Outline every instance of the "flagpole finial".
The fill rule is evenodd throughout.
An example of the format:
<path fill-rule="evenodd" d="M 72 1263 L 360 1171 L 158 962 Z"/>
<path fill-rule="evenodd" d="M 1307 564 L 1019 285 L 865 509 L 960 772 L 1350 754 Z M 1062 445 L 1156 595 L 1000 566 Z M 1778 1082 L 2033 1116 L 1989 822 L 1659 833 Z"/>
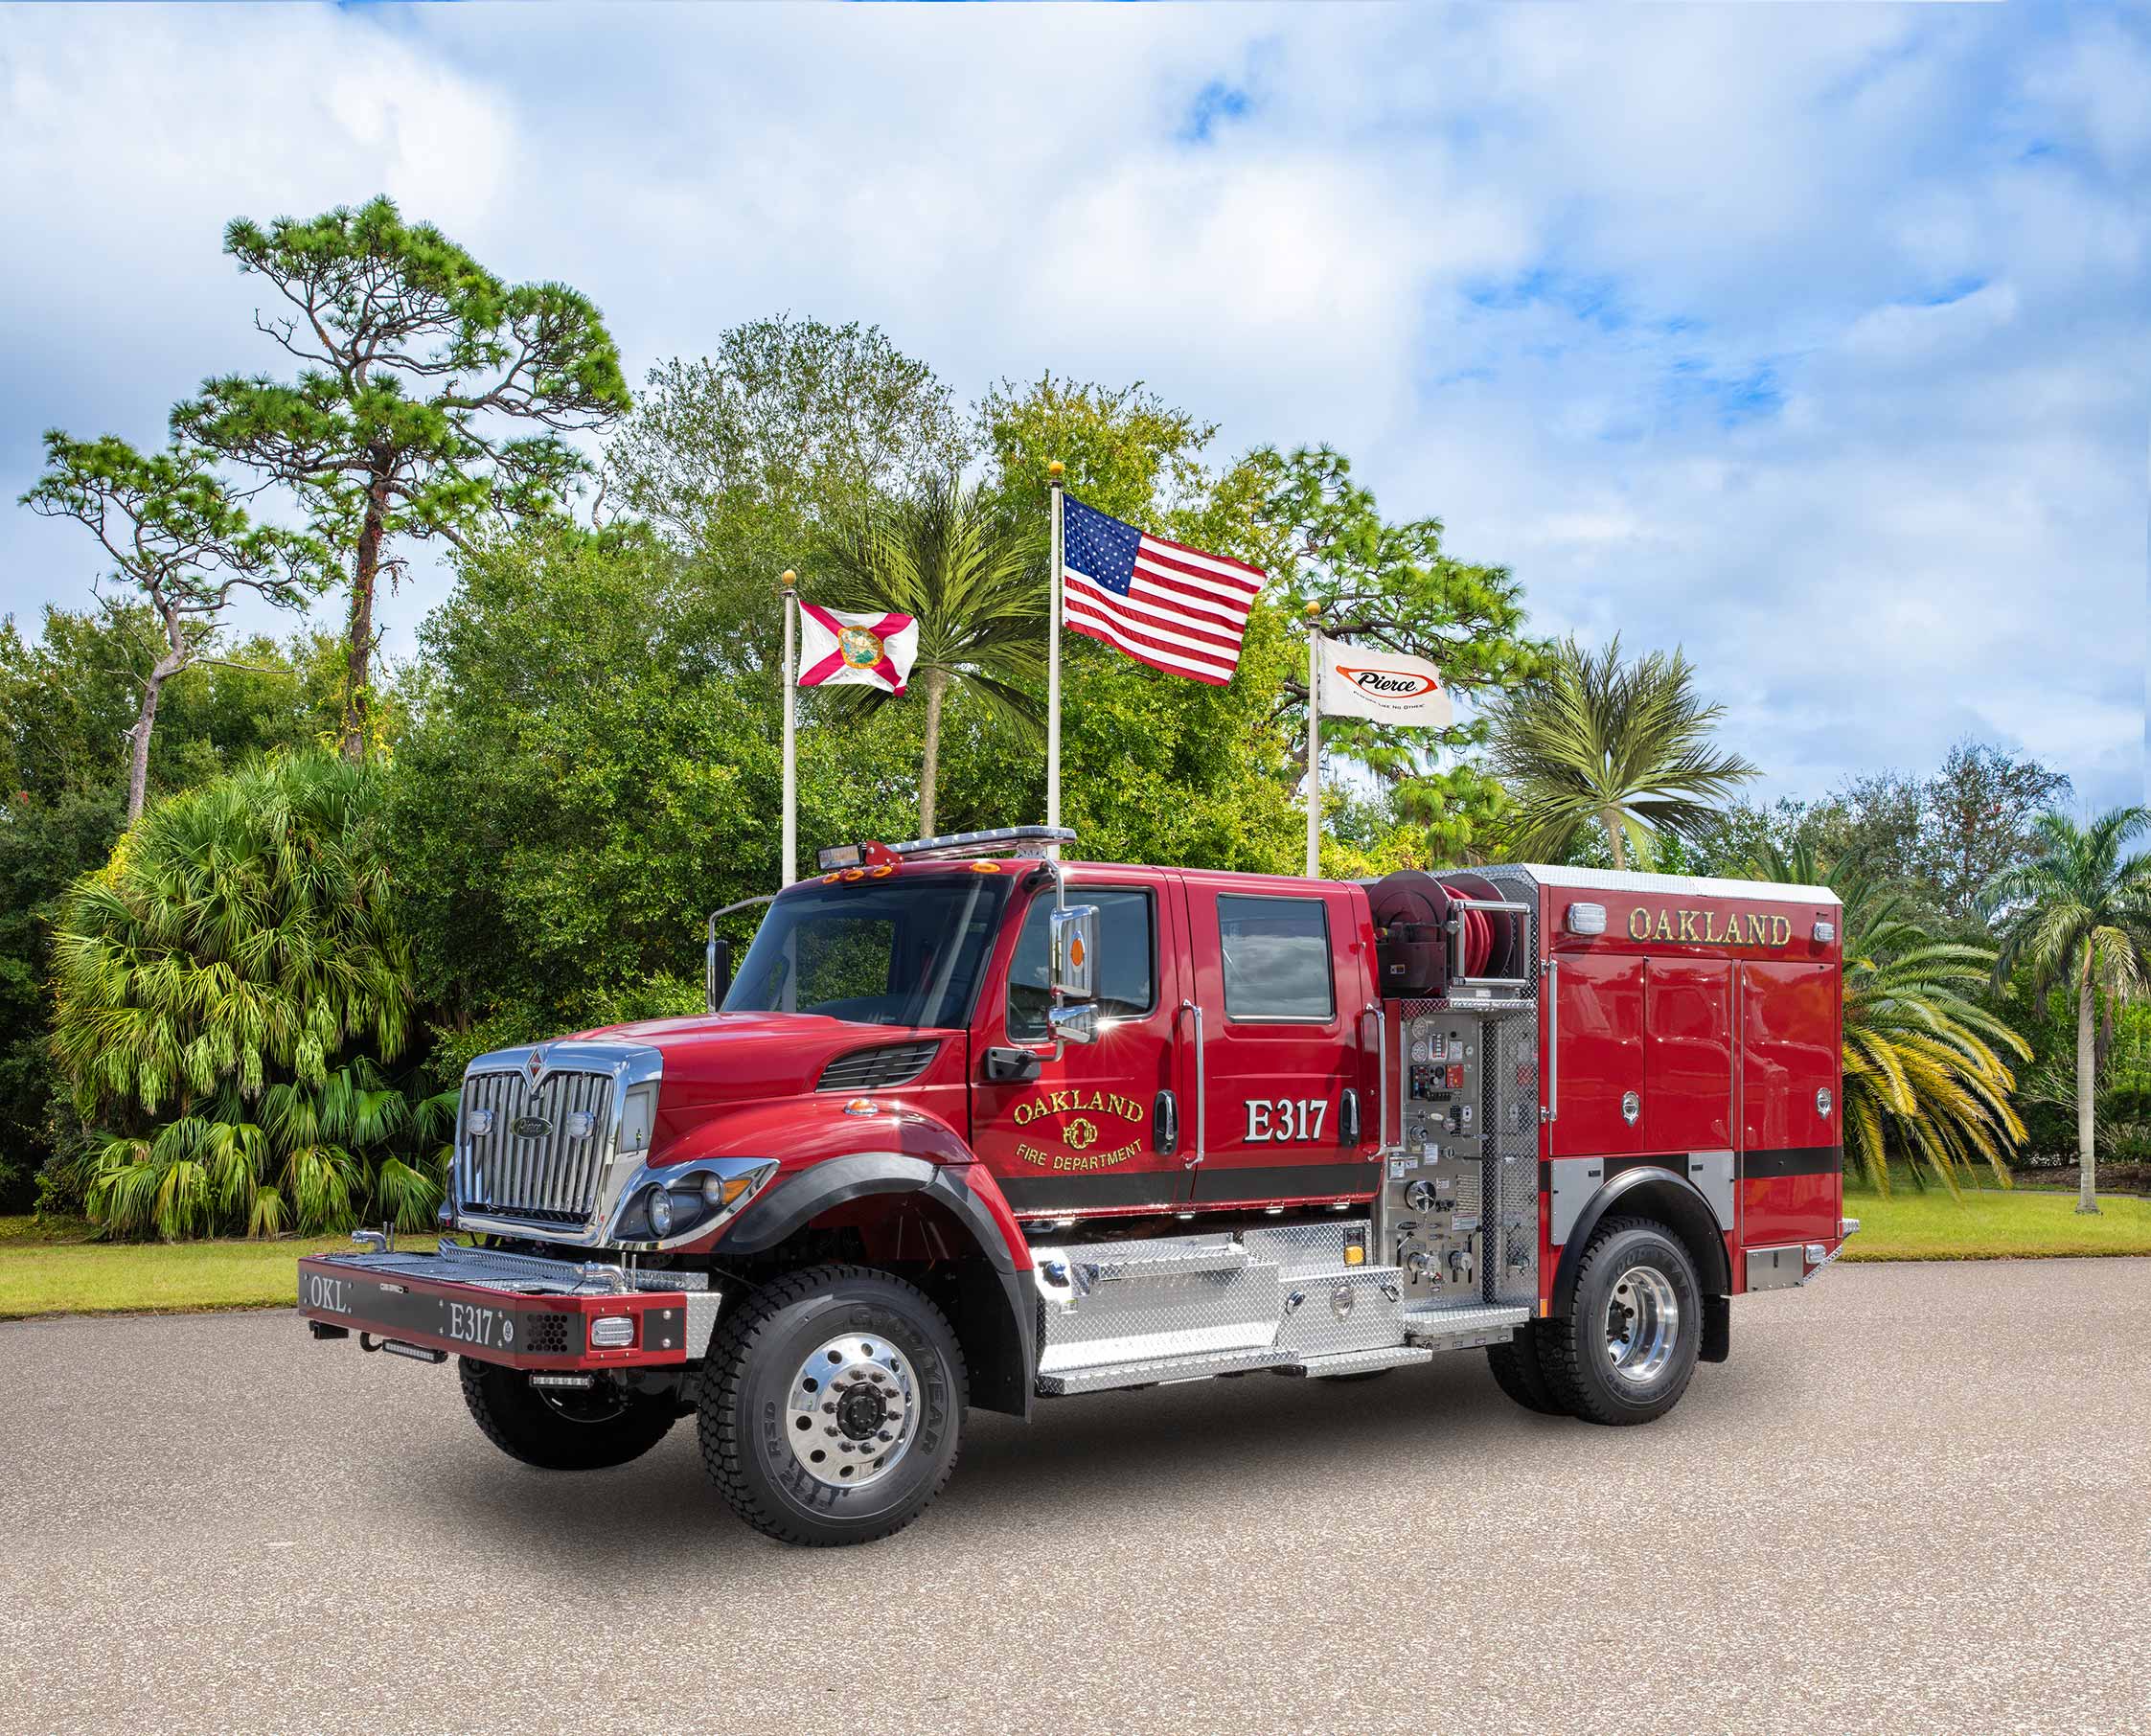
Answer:
<path fill-rule="evenodd" d="M 794 571 L 788 569 L 781 576 L 780 582 L 784 589 L 789 591 L 795 587 L 796 576 Z"/>
<path fill-rule="evenodd" d="M 1304 612 L 1305 618 L 1311 623 L 1317 619 L 1321 611 L 1321 605 L 1317 602 L 1311 601 L 1305 605 Z"/>
<path fill-rule="evenodd" d="M 1064 469 L 1063 462 L 1059 460 L 1054 460 L 1049 462 L 1047 468 L 1049 476 L 1056 484 L 1062 479 Z"/>

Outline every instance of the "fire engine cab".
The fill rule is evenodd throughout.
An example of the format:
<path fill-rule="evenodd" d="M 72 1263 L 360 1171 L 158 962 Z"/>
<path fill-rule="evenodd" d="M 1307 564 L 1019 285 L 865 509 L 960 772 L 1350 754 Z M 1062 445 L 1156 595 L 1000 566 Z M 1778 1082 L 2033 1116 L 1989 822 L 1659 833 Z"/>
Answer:
<path fill-rule="evenodd" d="M 1363 1377 L 1481 1347 L 1503 1392 L 1531 1410 L 1610 1425 L 1648 1422 L 1674 1406 L 1700 1362 L 1727 1359 L 1732 1297 L 1808 1281 L 1842 1249 L 1839 902 L 1828 889 L 1526 865 L 1395 875 L 1362 883 L 1062 860 L 1073 834 L 1035 827 L 824 851 L 821 873 L 772 899 L 739 966 L 711 939 L 707 1016 L 610 1027 L 482 1056 L 467 1070 L 438 1249 L 409 1252 L 362 1231 L 364 1250 L 302 1260 L 298 1302 L 314 1335 L 438 1364 L 456 1355 L 464 1398 L 483 1432 L 525 1464 L 567 1471 L 623 1464 L 694 1414 L 709 1473 L 748 1524 L 798 1544 L 861 1542 L 898 1530 L 927 1506 L 951 1472 L 968 1406 L 1029 1417 L 1038 1400 L 1225 1376 Z"/>

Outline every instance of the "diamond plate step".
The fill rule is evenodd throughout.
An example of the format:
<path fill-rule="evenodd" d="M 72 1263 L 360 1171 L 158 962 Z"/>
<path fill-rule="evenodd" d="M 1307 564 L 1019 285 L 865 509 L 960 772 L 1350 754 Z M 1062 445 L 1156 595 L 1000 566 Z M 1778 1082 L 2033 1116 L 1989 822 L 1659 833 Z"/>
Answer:
<path fill-rule="evenodd" d="M 1480 1305 L 1461 1307 L 1419 1306 L 1403 1311 L 1408 1342 L 1436 1350 L 1467 1348 L 1508 1341 L 1516 1328 L 1532 1319 L 1534 1310 L 1523 1306 Z"/>
<path fill-rule="evenodd" d="M 1391 1367 L 1431 1361 L 1434 1351 L 1415 1344 L 1336 1354 L 1306 1359 L 1296 1367 L 1285 1369 L 1285 1373 L 1312 1378 L 1321 1378 L 1380 1370 Z"/>
<path fill-rule="evenodd" d="M 1087 1288 L 1102 1283 L 1240 1269 L 1249 1264 L 1248 1250 L 1229 1236 L 1201 1238 L 1160 1238 L 1033 1248 L 1037 1264 L 1042 1268 L 1053 1263 L 1079 1269 Z"/>
<path fill-rule="evenodd" d="M 1040 1376 L 1037 1389 L 1044 1396 L 1060 1396 L 1209 1378 L 1218 1375 L 1271 1368 L 1296 1363 L 1299 1359 L 1290 1350 L 1268 1346 L 1102 1365 Z"/>

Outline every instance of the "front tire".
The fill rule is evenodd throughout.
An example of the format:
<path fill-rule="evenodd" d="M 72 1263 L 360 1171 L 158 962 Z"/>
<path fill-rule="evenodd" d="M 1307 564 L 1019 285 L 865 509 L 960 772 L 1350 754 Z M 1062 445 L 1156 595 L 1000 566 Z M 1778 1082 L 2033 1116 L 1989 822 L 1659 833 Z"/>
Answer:
<path fill-rule="evenodd" d="M 938 1495 L 954 1468 L 969 1388 L 962 1349 L 946 1316 L 922 1291 L 887 1274 L 857 1267 L 824 1266 L 789 1275 L 749 1295 L 711 1346 L 698 1412 L 704 1468 L 736 1514 L 756 1530 L 786 1542 L 816 1547 L 860 1543 L 889 1536 L 918 1518 Z"/>
<path fill-rule="evenodd" d="M 460 1357 L 460 1386 L 470 1413 L 488 1438 L 510 1456 L 539 1469 L 572 1471 L 602 1469 L 627 1463 L 652 1449 L 667 1433 L 678 1415 L 672 1401 L 624 1391 L 604 1376 L 589 1389 L 542 1389 L 534 1387 L 523 1371 Z"/>
<path fill-rule="evenodd" d="M 1703 1315 L 1700 1287 L 1692 1261 L 1680 1242 L 1655 1222 L 1627 1218 L 1611 1220 L 1598 1228 L 1581 1257 L 1569 1306 L 1565 1314 L 1541 1322 L 1541 1362 L 1549 1391 L 1562 1407 L 1586 1421 L 1608 1426 L 1636 1425 L 1660 1417 L 1679 1401 L 1694 1372 L 1701 1345 Z"/>

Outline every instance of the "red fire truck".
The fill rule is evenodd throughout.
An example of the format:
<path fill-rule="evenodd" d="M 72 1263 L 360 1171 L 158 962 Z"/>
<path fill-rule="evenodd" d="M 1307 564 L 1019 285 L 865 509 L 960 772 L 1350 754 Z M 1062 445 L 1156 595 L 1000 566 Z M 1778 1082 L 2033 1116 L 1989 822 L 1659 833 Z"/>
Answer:
<path fill-rule="evenodd" d="M 573 1471 L 625 1463 L 693 1413 L 709 1473 L 748 1524 L 798 1544 L 862 1542 L 907 1524 L 947 1481 L 969 1405 L 1029 1418 L 1036 1400 L 1263 1371 L 1310 1379 L 1364 1376 L 1481 1346 L 1503 1391 L 1529 1409 L 1610 1425 L 1651 1421 L 1677 1403 L 1699 1362 L 1727 1359 L 1732 1296 L 1812 1279 L 1858 1225 L 1841 1217 L 1841 910 L 1828 889 L 1531 866 L 1397 874 L 1367 883 L 1062 861 L 1072 834 L 1022 828 L 823 852 L 822 873 L 773 899 L 737 969 L 713 938 L 708 1016 L 618 1026 L 482 1056 L 467 1071 L 438 1250 L 402 1251 L 366 1231 L 367 1250 L 302 1260 L 298 1302 L 314 1334 L 435 1363 L 456 1355 L 468 1408 L 496 1446 L 528 1465 Z"/>

